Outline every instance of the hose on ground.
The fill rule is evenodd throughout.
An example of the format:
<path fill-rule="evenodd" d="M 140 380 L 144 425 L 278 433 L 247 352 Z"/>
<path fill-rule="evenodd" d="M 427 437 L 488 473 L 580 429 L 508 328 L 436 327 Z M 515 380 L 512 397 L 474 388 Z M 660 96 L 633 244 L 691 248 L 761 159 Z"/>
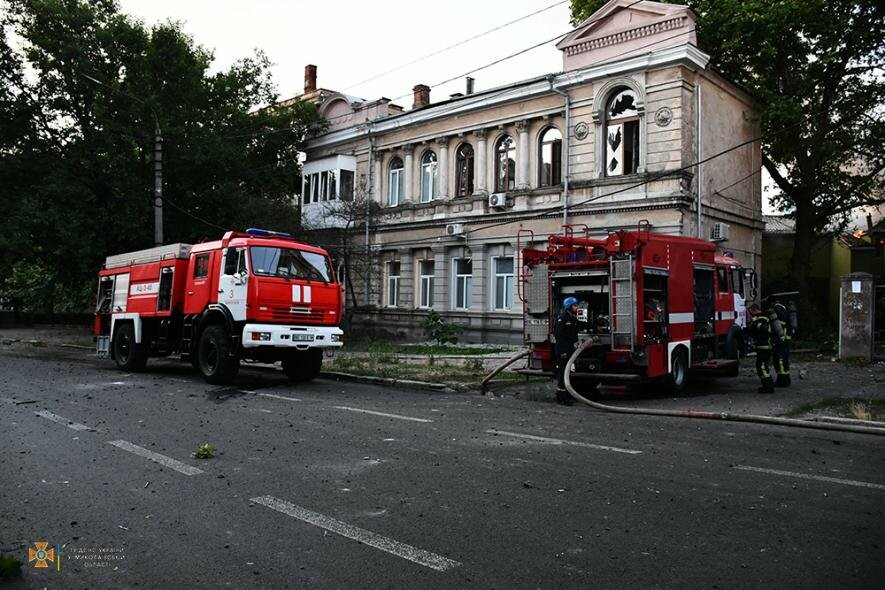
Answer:
<path fill-rule="evenodd" d="M 643 408 L 634 408 L 609 405 L 590 400 L 578 393 L 571 383 L 571 371 L 575 361 L 593 341 L 587 340 L 577 348 L 567 362 L 564 371 L 564 382 L 567 390 L 574 399 L 591 407 L 608 412 L 630 414 L 684 418 L 707 419 L 711 420 L 745 422 L 848 432 L 879 435 L 885 435 L 885 429 L 880 428 L 841 424 L 815 422 L 804 420 L 748 414 L 736 414 L 725 412 L 717 412 L 686 410 L 670 410 Z"/>
<path fill-rule="evenodd" d="M 528 355 L 530 351 L 528 350 L 524 350 L 508 359 L 506 362 L 495 369 L 484 378 L 481 383 L 481 390 L 484 394 L 490 380 L 493 378 L 504 369 L 520 359 Z"/>

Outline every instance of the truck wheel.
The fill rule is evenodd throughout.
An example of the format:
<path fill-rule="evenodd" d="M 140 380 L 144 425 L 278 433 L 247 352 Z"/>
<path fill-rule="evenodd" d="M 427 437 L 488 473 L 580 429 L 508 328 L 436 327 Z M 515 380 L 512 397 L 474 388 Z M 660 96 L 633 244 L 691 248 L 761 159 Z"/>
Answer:
<path fill-rule="evenodd" d="M 722 373 L 728 377 L 735 377 L 739 376 L 740 370 L 740 359 L 743 349 L 741 330 L 735 326 L 731 328 L 726 336 L 725 346 L 724 348 L 725 358 L 738 361 L 735 365 L 731 366 Z"/>
<path fill-rule="evenodd" d="M 685 386 L 688 368 L 688 361 L 686 352 L 684 348 L 678 348 L 675 352 L 671 364 L 671 370 L 669 375 L 665 378 L 664 383 L 669 394 L 675 394 L 682 391 Z"/>
<path fill-rule="evenodd" d="M 315 379 L 320 373 L 322 365 L 323 354 L 322 349 L 312 348 L 305 351 L 291 351 L 282 362 L 283 371 L 290 380 L 297 382 L 306 382 Z"/>
<path fill-rule="evenodd" d="M 113 343 L 114 357 L 116 363 L 119 368 L 126 371 L 140 371 L 145 368 L 147 361 L 147 352 L 143 345 L 136 342 L 134 327 L 132 323 L 126 322 L 121 325 L 117 330 Z"/>
<path fill-rule="evenodd" d="M 200 373 L 209 384 L 223 384 L 231 382 L 237 375 L 239 367 L 239 360 L 232 354 L 233 344 L 224 327 L 220 325 L 210 325 L 201 333 L 197 354 L 197 362 Z"/>

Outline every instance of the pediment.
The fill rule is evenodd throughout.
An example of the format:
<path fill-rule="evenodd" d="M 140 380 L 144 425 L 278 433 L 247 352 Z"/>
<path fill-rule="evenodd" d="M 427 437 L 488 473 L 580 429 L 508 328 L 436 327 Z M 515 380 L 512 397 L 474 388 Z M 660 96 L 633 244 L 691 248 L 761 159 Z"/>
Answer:
<path fill-rule="evenodd" d="M 558 49 L 563 50 L 589 42 L 596 42 L 611 37 L 615 38 L 634 37 L 630 32 L 649 30 L 662 26 L 676 19 L 688 19 L 693 26 L 694 16 L 690 9 L 681 5 L 665 4 L 660 2 L 644 1 L 637 3 L 633 0 L 612 0 L 588 18 L 556 45 Z"/>

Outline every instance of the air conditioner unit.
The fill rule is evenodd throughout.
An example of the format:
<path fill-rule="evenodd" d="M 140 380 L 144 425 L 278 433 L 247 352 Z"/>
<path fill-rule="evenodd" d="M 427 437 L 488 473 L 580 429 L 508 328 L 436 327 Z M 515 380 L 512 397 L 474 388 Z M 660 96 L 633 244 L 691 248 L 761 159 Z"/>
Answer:
<path fill-rule="evenodd" d="M 489 207 L 494 208 L 504 208 L 513 206 L 513 199 L 506 193 L 493 193 L 489 195 Z"/>
<path fill-rule="evenodd" d="M 711 241 L 724 241 L 728 240 L 729 236 L 729 225 L 721 222 L 717 222 L 712 225 L 710 237 Z"/>
<path fill-rule="evenodd" d="M 456 235 L 460 235 L 464 233 L 464 224 L 460 223 L 455 223 L 446 225 L 446 235 L 451 236 Z"/>

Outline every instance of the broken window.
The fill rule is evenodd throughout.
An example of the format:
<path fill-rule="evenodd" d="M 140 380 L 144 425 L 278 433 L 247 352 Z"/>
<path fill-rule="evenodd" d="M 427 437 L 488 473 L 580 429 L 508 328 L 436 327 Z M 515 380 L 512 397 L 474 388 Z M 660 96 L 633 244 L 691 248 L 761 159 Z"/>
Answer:
<path fill-rule="evenodd" d="M 640 116 L 635 93 L 627 88 L 615 92 L 607 104 L 606 113 L 606 174 L 611 176 L 636 173 L 639 161 L 639 120 Z"/>

